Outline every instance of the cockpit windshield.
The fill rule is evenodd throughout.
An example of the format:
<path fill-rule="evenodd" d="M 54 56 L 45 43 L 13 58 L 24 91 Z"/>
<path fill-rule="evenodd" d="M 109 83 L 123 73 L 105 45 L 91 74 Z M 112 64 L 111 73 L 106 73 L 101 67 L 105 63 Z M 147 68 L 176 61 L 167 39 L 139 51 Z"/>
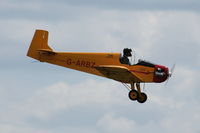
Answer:
<path fill-rule="evenodd" d="M 139 65 L 151 67 L 155 67 L 155 64 L 151 63 L 151 62 L 139 59 L 137 64 L 135 65 Z"/>

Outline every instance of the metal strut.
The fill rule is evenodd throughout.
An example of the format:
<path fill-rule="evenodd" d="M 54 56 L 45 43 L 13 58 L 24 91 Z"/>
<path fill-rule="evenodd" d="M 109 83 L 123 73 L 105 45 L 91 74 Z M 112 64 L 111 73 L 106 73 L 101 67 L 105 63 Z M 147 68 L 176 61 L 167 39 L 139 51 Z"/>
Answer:
<path fill-rule="evenodd" d="M 141 92 L 140 83 L 136 83 L 136 87 L 139 94 L 140 96 L 141 94 Z"/>
<path fill-rule="evenodd" d="M 131 91 L 129 90 L 131 90 L 130 85 L 129 87 L 126 83 L 122 83 L 125 87 L 126 89 L 127 87 L 127 90 Z"/>
<path fill-rule="evenodd" d="M 135 90 L 135 83 L 131 83 L 131 89 L 134 90 Z"/>
<path fill-rule="evenodd" d="M 122 84 L 130 91 L 131 90 L 135 90 L 136 86 L 135 88 L 135 83 L 131 83 L 130 85 L 132 86 L 127 85 L 129 84 L 123 83 Z"/>

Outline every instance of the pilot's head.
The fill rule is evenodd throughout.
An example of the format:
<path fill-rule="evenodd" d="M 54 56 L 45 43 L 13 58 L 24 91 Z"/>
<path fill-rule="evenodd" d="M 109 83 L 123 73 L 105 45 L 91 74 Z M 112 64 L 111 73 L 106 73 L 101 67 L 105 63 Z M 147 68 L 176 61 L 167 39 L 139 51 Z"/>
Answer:
<path fill-rule="evenodd" d="M 123 55 L 128 57 L 133 55 L 131 53 L 132 51 L 132 50 L 128 48 L 124 48 L 123 53 Z"/>

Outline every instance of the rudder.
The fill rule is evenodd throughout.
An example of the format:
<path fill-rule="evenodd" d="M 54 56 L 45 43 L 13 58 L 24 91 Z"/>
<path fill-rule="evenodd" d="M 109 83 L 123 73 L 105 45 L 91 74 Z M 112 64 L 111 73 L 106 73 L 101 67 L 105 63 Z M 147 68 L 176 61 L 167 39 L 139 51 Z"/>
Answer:
<path fill-rule="evenodd" d="M 42 30 L 36 30 L 30 45 L 29 49 L 27 53 L 27 56 L 31 57 L 38 60 L 40 59 L 40 56 L 38 50 L 44 49 L 43 50 L 53 51 L 48 45 L 48 31 Z"/>

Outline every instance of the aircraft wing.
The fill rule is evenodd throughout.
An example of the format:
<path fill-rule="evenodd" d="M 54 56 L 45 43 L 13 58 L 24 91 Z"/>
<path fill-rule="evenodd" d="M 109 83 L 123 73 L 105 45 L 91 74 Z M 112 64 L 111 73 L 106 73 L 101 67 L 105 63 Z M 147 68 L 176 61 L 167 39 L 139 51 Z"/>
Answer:
<path fill-rule="evenodd" d="M 122 82 L 126 83 L 137 82 L 141 82 L 142 80 L 137 76 L 130 72 L 126 67 L 120 66 L 104 65 L 100 66 L 96 66 L 95 69 L 96 69 L 102 74 L 106 77 L 112 79 Z"/>

